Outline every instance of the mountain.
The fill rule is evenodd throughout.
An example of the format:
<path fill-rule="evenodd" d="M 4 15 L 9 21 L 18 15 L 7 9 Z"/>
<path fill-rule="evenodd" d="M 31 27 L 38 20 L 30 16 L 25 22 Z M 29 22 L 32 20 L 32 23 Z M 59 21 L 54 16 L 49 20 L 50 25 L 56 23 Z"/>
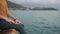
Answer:
<path fill-rule="evenodd" d="M 12 1 L 7 1 L 8 7 L 11 8 L 16 8 L 21 9 L 22 8 L 24 9 L 27 8 L 19 4 L 11 2 Z"/>
<path fill-rule="evenodd" d="M 27 9 L 31 9 L 31 7 L 35 7 L 35 8 L 32 9 L 39 9 L 39 10 L 42 10 L 43 7 L 43 10 L 55 10 L 55 8 L 57 9 L 57 6 L 56 5 L 54 6 L 53 4 L 48 4 L 47 6 L 46 4 L 36 4 L 36 3 L 21 3 L 19 4 L 19 3 L 16 3 L 11 1 L 7 1 L 8 7 L 12 9 L 13 8 L 13 9 L 16 9 L 17 8 L 17 9 L 21 9 L 21 10 L 27 10 Z M 40 7 L 40 8 L 36 8 L 36 7 Z M 27 6 L 26 5 L 27 5 Z M 56 6 L 56 7 L 55 6 Z M 44 8 L 45 7 L 45 8 Z"/>

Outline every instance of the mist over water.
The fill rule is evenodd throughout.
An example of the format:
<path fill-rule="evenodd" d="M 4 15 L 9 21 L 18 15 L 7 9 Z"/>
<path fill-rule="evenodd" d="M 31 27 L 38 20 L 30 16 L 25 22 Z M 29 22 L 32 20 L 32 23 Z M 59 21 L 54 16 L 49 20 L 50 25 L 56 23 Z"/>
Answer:
<path fill-rule="evenodd" d="M 60 11 L 30 11 L 32 10 L 28 11 L 16 10 L 10 10 L 14 16 L 15 16 L 21 21 L 22 21 L 23 24 L 24 22 L 26 32 L 28 33 L 26 34 L 60 34 Z"/>

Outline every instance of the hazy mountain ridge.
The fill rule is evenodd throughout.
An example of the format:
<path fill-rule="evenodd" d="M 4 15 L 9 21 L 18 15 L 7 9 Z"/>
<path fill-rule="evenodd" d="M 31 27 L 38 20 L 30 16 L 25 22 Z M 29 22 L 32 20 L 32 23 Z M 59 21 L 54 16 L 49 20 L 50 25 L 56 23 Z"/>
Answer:
<path fill-rule="evenodd" d="M 13 8 L 16 9 L 17 8 L 18 9 L 25 10 L 29 9 L 28 10 L 32 9 L 33 11 L 33 9 L 40 10 L 53 10 L 54 9 L 55 10 L 53 7 L 50 7 L 50 8 L 45 5 L 42 4 L 38 5 L 37 3 L 37 5 L 33 3 L 32 3 L 34 6 L 34 8 L 28 7 L 29 6 L 31 6 L 31 2 L 29 5 L 27 2 L 27 4 L 28 6 L 22 4 L 15 3 L 10 1 L 7 1 L 8 5 L 9 8 Z M 36 6 L 39 7 L 41 8 L 36 8 Z M 43 5 L 43 6 L 42 7 L 42 5 Z M 25 7 L 24 8 L 24 6 L 25 6 Z M 33 6 L 32 5 L 32 7 L 33 7 Z M 42 9 L 42 8 L 43 8 L 44 9 Z M 53 8 L 53 9 L 52 9 L 52 8 Z"/>
<path fill-rule="evenodd" d="M 27 8 L 19 4 L 11 2 L 12 1 L 7 1 L 8 7 L 11 8 L 19 8 L 17 9 L 23 8 Z"/>

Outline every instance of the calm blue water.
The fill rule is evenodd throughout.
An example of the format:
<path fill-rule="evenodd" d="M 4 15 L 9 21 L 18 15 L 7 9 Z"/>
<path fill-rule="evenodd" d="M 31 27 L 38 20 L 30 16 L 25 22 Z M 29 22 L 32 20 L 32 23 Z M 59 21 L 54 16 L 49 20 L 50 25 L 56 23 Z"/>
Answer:
<path fill-rule="evenodd" d="M 15 10 L 10 10 L 14 16 L 15 16 L 21 21 L 22 21 L 23 24 L 24 22 L 26 32 L 28 33 L 26 34 L 60 34 L 60 11 L 27 11 Z"/>

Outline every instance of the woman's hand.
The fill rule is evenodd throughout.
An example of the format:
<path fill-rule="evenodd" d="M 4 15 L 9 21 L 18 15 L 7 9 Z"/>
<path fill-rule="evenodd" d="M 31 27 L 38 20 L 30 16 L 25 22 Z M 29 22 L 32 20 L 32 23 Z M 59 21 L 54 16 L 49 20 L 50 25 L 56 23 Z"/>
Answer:
<path fill-rule="evenodd" d="M 11 24 L 14 24 L 15 22 L 13 20 L 7 19 L 5 20 Z"/>
<path fill-rule="evenodd" d="M 11 19 L 10 24 L 14 24 L 16 23 L 12 20 Z"/>
<path fill-rule="evenodd" d="M 14 22 L 15 20 L 15 24 L 22 24 L 19 20 L 15 19 Z"/>

